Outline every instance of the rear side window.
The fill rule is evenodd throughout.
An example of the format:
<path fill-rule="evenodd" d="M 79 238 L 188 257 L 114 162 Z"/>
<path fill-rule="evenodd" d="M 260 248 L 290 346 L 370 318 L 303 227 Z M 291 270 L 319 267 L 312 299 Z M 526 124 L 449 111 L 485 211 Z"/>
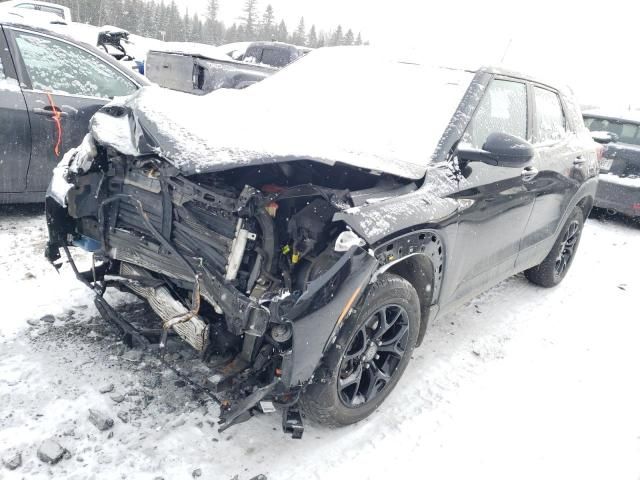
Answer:
<path fill-rule="evenodd" d="M 534 87 L 535 117 L 535 137 L 537 142 L 543 142 L 556 141 L 562 139 L 566 134 L 566 123 L 560 99 L 556 93 L 546 89 Z"/>
<path fill-rule="evenodd" d="M 634 145 L 640 145 L 640 126 L 634 123 L 618 121 L 613 119 L 598 118 L 590 117 L 584 117 L 585 124 L 590 131 L 604 131 L 612 133 L 618 136 L 618 142 Z"/>
<path fill-rule="evenodd" d="M 105 62 L 88 52 L 73 45 L 47 37 L 20 32 L 16 32 L 16 41 L 31 81 L 33 89 L 73 95 L 103 98 L 112 98 L 116 96 L 125 96 L 134 92 L 137 88 L 133 82 Z"/>
<path fill-rule="evenodd" d="M 477 109 L 463 137 L 463 142 L 471 145 L 475 148 L 482 148 L 488 136 L 492 133 L 506 133 L 523 139 L 527 138 L 527 91 L 525 83 L 507 80 L 493 80 L 490 84 Z"/>
<path fill-rule="evenodd" d="M 261 63 L 272 66 L 277 67 L 282 67 L 286 66 L 289 62 L 289 52 L 285 50 L 269 48 L 264 48 L 262 56 Z"/>

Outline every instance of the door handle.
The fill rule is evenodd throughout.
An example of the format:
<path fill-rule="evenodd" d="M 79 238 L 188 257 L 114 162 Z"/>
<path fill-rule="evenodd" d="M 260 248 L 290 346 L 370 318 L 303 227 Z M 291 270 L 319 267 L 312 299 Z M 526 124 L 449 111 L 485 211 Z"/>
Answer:
<path fill-rule="evenodd" d="M 573 164 L 575 165 L 579 165 L 583 164 L 587 161 L 585 157 L 582 155 L 578 155 L 574 160 Z"/>
<path fill-rule="evenodd" d="M 66 112 L 57 108 L 55 109 L 50 106 L 47 106 L 43 108 L 36 107 L 31 110 L 34 114 L 46 116 L 51 117 L 55 117 L 56 113 L 61 117 L 67 117 L 69 114 Z"/>
<path fill-rule="evenodd" d="M 521 175 L 523 180 L 526 181 L 530 181 L 534 179 L 538 174 L 539 172 L 537 168 L 533 166 L 527 166 L 522 170 Z"/>

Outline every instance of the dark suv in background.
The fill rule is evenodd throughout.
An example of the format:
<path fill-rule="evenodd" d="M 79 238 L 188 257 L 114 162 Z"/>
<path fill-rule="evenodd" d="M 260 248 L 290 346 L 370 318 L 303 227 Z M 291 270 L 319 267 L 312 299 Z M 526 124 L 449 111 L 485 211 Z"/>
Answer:
<path fill-rule="evenodd" d="M 603 157 L 601 163 L 599 184 L 594 206 L 600 208 L 614 211 L 632 217 L 640 217 L 640 113 L 629 112 L 618 114 L 601 111 L 589 111 L 584 113 L 584 123 L 596 136 L 600 135 L 605 143 Z"/>
<path fill-rule="evenodd" d="M 146 343 L 136 326 L 109 307 L 102 295 L 107 287 L 119 287 L 148 300 L 165 332 L 173 331 L 207 359 L 218 358 L 209 381 L 222 405 L 223 428 L 246 419 L 261 401 L 273 401 L 284 410 L 283 427 L 299 437 L 302 426 L 298 408 L 317 422 L 337 426 L 354 423 L 373 413 L 394 388 L 430 322 L 503 279 L 522 271 L 531 282 L 549 288 L 561 282 L 571 265 L 596 192 L 598 168 L 596 148 L 571 93 L 533 78 L 495 68 L 468 70 L 424 66 L 410 59 L 385 59 L 373 49 L 355 47 L 316 50 L 260 84 L 227 95 L 194 96 L 150 87 L 95 114 L 91 131 L 81 146 L 69 152 L 56 170 L 46 205 L 50 236 L 46 254 L 55 263 L 63 253 L 71 262 L 70 244 L 95 252 L 95 269 L 77 276 L 95 291 L 99 311 L 130 337 Z M 205 122 L 191 112 L 198 110 L 216 112 Z M 291 94 L 301 86 L 315 95 Z M 377 72 L 363 83 L 362 72 Z M 300 112 L 310 113 L 301 123 Z"/>

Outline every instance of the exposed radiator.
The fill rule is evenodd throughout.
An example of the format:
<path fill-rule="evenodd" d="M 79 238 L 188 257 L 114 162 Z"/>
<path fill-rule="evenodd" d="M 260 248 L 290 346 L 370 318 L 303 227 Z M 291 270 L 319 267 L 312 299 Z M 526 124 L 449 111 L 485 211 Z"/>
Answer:
<path fill-rule="evenodd" d="M 128 288 L 148 301 L 153 310 L 165 321 L 184 315 L 189 311 L 182 303 L 175 299 L 168 289 L 164 286 L 152 287 L 146 287 L 135 281 L 132 281 L 127 284 Z M 175 332 L 195 349 L 201 353 L 206 349 L 209 337 L 209 325 L 199 316 L 193 316 L 187 321 L 177 324 L 172 327 Z M 121 275 L 125 277 L 147 277 L 152 278 L 144 269 L 122 262 L 120 269 Z"/>

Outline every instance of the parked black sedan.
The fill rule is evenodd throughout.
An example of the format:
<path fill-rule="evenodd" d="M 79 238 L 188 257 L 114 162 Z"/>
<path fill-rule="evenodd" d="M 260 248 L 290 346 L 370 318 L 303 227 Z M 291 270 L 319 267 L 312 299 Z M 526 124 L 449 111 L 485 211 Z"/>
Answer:
<path fill-rule="evenodd" d="M 0 203 L 16 203 L 43 202 L 52 171 L 66 150 L 79 144 L 88 131 L 90 119 L 96 111 L 116 96 L 129 95 L 149 82 L 121 65 L 111 57 L 91 46 L 40 28 L 0 20 Z"/>
<path fill-rule="evenodd" d="M 594 206 L 632 217 L 640 217 L 640 115 L 629 112 L 621 114 L 616 114 L 600 111 L 584 112 L 584 123 L 596 135 L 600 134 L 605 142 L 603 158 L 601 162 L 599 184 Z"/>
<path fill-rule="evenodd" d="M 571 93 L 535 79 L 495 68 L 464 70 L 429 67 L 404 58 L 387 60 L 366 48 L 319 49 L 247 90 L 220 90 L 202 98 L 151 87 L 104 107 L 92 120 L 91 135 L 57 167 L 46 207 L 50 235 L 46 255 L 54 263 L 74 245 L 95 252 L 96 269 L 77 276 L 95 292 L 99 311 L 141 346 L 149 343 L 138 328 L 107 305 L 103 291 L 116 285 L 149 301 L 166 336 L 171 329 L 200 353 L 216 373 L 208 379 L 222 405 L 223 429 L 245 419 L 261 400 L 282 406 L 284 429 L 300 437 L 302 427 L 298 407 L 312 420 L 334 426 L 352 424 L 374 412 L 396 385 L 431 321 L 506 277 L 522 271 L 532 283 L 551 288 L 561 282 L 572 263 L 596 190 L 598 167 L 595 145 Z"/>

